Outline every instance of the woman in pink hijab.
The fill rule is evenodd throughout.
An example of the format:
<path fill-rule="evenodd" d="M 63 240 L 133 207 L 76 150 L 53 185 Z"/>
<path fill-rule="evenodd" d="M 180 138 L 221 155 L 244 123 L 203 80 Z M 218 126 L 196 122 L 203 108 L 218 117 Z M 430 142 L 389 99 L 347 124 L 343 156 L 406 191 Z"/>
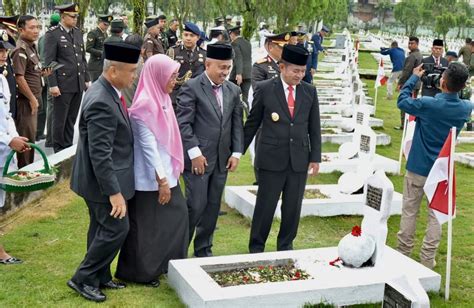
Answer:
<path fill-rule="evenodd" d="M 134 137 L 134 149 L 135 195 L 128 205 L 130 224 L 130 231 L 120 253 L 116 275 L 119 279 L 141 283 L 154 287 L 159 287 L 159 276 L 167 271 L 169 260 L 186 258 L 188 243 L 188 213 L 186 203 L 179 185 L 179 178 L 184 166 L 183 151 L 180 132 L 169 94 L 174 88 L 180 65 L 165 55 L 159 54 L 148 59 L 143 68 L 132 105 L 129 109 L 129 115 Z"/>

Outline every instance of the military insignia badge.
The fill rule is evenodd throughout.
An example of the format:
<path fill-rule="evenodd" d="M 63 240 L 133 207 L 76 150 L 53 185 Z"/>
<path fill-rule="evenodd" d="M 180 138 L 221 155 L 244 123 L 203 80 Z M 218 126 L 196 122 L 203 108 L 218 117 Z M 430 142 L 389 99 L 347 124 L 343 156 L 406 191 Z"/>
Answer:
<path fill-rule="evenodd" d="M 8 41 L 8 36 L 6 32 L 4 32 L 2 36 L 3 41 Z"/>
<path fill-rule="evenodd" d="M 77 4 L 75 7 L 75 12 L 79 13 L 77 12 L 79 12 L 79 7 Z"/>
<path fill-rule="evenodd" d="M 4 68 L 3 74 L 6 78 L 8 74 L 8 71 L 5 69 Z"/>
<path fill-rule="evenodd" d="M 278 113 L 274 112 L 271 114 L 271 116 L 273 121 L 276 122 L 279 120 L 279 116 Z"/>
<path fill-rule="evenodd" d="M 111 16 L 108 17 L 109 22 L 111 22 L 113 19 L 113 17 Z"/>
<path fill-rule="evenodd" d="M 288 41 L 290 39 L 290 35 L 288 32 L 285 36 L 285 41 Z"/>

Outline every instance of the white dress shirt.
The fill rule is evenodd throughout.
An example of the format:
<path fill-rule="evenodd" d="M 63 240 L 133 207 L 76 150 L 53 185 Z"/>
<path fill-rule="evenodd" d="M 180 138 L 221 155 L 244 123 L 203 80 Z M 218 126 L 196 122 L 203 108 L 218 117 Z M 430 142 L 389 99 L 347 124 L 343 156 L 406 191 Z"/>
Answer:
<path fill-rule="evenodd" d="M 170 188 L 177 186 L 178 180 L 173 174 L 172 162 L 172 158 L 163 146 L 158 143 L 154 135 L 145 123 L 132 117 L 130 120 L 134 138 L 134 161 L 135 183 L 135 189 L 139 191 L 157 191 L 159 188 L 156 178 L 157 174 L 160 179 L 166 178 Z M 181 142 L 179 139 L 177 142 Z"/>
<path fill-rule="evenodd" d="M 286 101 L 288 102 L 289 91 L 288 87 L 290 86 L 280 77 L 283 85 L 283 87 L 285 94 Z M 293 88 L 293 96 L 295 104 L 296 104 L 296 86 L 292 86 Z"/>
<path fill-rule="evenodd" d="M 187 151 L 189 156 L 191 160 L 198 157 L 202 155 L 202 153 L 198 146 L 192 148 Z M 220 85 L 219 89 L 218 87 L 217 97 L 220 101 L 220 105 L 221 113 L 223 113 L 223 107 L 224 109 L 223 102 L 224 102 L 223 97 L 223 93 L 222 86 L 224 85 Z M 232 157 L 239 159 L 241 158 L 242 153 L 236 152 L 232 152 Z M 205 71 L 204 73 L 205 75 L 208 79 L 211 84 L 211 86 L 215 86 L 218 85 L 214 83 L 209 77 Z M 214 91 L 214 89 L 211 90 Z"/>

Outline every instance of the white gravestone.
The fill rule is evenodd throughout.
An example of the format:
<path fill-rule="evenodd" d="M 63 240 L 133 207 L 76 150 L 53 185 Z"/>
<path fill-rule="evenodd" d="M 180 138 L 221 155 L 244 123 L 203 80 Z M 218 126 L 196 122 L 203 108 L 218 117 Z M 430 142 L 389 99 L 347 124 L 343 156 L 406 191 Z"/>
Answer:
<path fill-rule="evenodd" d="M 392 279 L 385 284 L 384 295 L 382 307 L 385 308 L 429 308 L 430 306 L 429 298 L 419 279 L 408 275 L 405 275 Z"/>
<path fill-rule="evenodd" d="M 368 126 L 360 126 L 358 125 L 355 130 L 353 142 L 357 145 L 359 149 L 358 153 L 360 160 L 372 160 L 375 156 L 377 136 L 373 130 Z"/>

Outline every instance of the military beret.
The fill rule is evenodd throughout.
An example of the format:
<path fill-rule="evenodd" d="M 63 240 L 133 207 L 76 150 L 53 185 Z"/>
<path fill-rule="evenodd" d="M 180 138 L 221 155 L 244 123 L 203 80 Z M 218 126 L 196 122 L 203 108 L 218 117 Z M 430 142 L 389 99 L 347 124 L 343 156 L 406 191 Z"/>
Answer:
<path fill-rule="evenodd" d="M 266 39 L 278 45 L 283 47 L 286 43 L 287 45 L 290 38 L 290 33 L 286 32 L 282 32 L 284 33 L 276 34 L 272 34 L 270 33 L 265 35 Z"/>
<path fill-rule="evenodd" d="M 195 24 L 191 22 L 185 22 L 184 25 L 184 31 L 190 32 L 196 35 L 200 36 L 201 34 L 201 32 L 198 26 Z"/>
<path fill-rule="evenodd" d="M 78 14 L 80 13 L 78 4 L 72 3 L 70 4 L 59 5 L 55 6 L 55 10 L 57 10 L 61 13 Z"/>
<path fill-rule="evenodd" d="M 323 25 L 321 31 L 328 33 L 330 32 L 330 30 L 327 26 Z"/>
<path fill-rule="evenodd" d="M 7 30 L 0 30 L 0 49 L 12 49 L 15 47 L 9 41 L 9 37 L 6 31 Z"/>
<path fill-rule="evenodd" d="M 215 44 L 211 44 L 207 45 L 207 58 L 219 60 L 231 60 L 233 57 L 233 50 L 231 45 L 230 44 L 220 43 L 213 43 Z"/>
<path fill-rule="evenodd" d="M 144 23 L 147 28 L 150 28 L 158 24 L 159 23 L 157 18 L 156 18 L 149 20 Z"/>
<path fill-rule="evenodd" d="M 446 54 L 446 56 L 451 56 L 457 58 L 458 58 L 458 56 L 456 52 L 452 51 L 447 51 Z"/>
<path fill-rule="evenodd" d="M 0 16 L 0 24 L 2 24 L 10 29 L 14 31 L 18 31 L 17 28 L 17 23 L 20 16 L 18 15 L 14 15 L 16 16 Z"/>
<path fill-rule="evenodd" d="M 444 45 L 444 41 L 441 39 L 434 39 L 433 44 L 433 46 L 438 46 L 443 47 Z"/>
<path fill-rule="evenodd" d="M 113 20 L 113 16 L 109 15 L 96 15 L 98 16 L 98 20 L 101 22 L 107 23 L 107 24 L 111 22 Z"/>
<path fill-rule="evenodd" d="M 288 45 L 290 44 L 283 46 L 282 59 L 283 60 L 289 63 L 302 66 L 302 65 L 306 65 L 309 54 L 308 50 L 302 46 L 298 45 Z"/>
<path fill-rule="evenodd" d="M 104 56 L 106 60 L 135 64 L 138 62 L 140 56 L 141 50 L 140 48 L 134 45 L 128 43 L 122 42 L 108 42 L 104 44 Z"/>
<path fill-rule="evenodd" d="M 124 29 L 126 27 L 122 19 L 115 19 L 113 20 L 112 20 L 110 24 L 111 26 L 111 28 L 116 29 Z"/>

